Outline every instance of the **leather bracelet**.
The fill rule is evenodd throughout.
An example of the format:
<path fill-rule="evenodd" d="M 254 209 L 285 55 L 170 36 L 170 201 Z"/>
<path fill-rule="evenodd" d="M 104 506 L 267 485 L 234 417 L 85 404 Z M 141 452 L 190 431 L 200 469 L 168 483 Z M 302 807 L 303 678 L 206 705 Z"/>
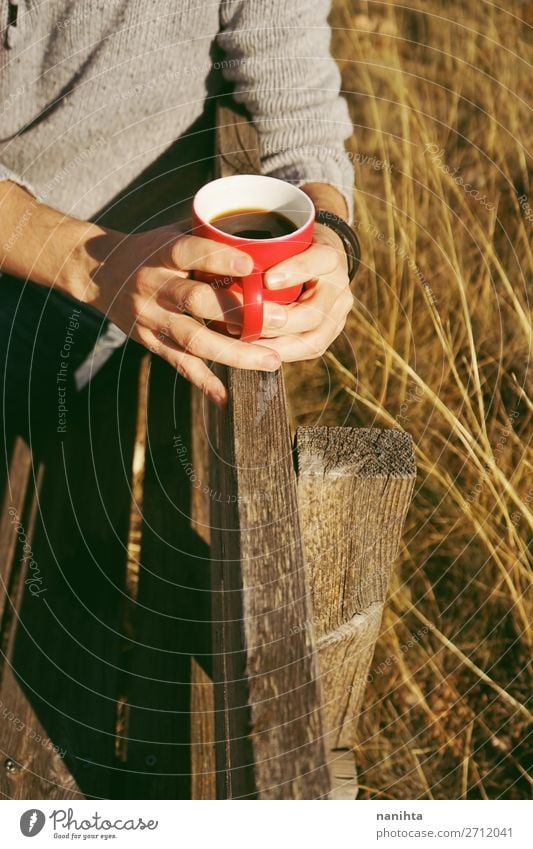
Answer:
<path fill-rule="evenodd" d="M 348 260 L 348 275 L 351 283 L 354 278 L 359 268 L 361 257 L 360 243 L 353 229 L 344 219 L 332 212 L 317 208 L 315 216 L 315 221 L 328 227 L 334 231 L 342 240 Z"/>

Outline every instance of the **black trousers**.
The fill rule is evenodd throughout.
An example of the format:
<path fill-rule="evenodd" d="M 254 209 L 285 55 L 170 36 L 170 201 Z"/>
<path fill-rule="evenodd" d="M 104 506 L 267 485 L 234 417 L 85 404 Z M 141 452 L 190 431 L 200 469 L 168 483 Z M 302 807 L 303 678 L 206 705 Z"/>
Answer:
<path fill-rule="evenodd" d="M 109 338 L 109 322 L 97 312 L 60 293 L 4 274 L 0 278 L 0 380 L 2 395 L 2 417 L 6 434 L 21 434 L 30 444 L 37 443 L 45 433 L 60 427 L 72 400 L 125 337 L 114 332 L 114 347 Z"/>

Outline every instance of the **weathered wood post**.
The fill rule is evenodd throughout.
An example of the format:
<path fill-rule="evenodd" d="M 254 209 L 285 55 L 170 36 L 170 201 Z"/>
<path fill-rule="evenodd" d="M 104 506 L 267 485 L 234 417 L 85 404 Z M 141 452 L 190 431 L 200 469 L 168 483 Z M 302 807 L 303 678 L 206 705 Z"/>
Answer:
<path fill-rule="evenodd" d="M 228 386 L 231 400 L 227 412 L 196 403 L 196 436 L 195 469 L 203 469 L 209 484 L 209 496 L 198 508 L 194 523 L 210 541 L 213 601 L 213 664 L 216 754 L 216 794 L 218 798 L 325 798 L 330 790 L 323 743 L 313 630 L 290 629 L 311 618 L 297 503 L 296 483 L 282 376 L 222 368 L 217 369 Z M 217 166 L 219 175 L 259 171 L 256 135 L 245 118 L 226 106 L 219 107 L 217 122 Z M 207 701 L 208 683 L 197 667 L 193 689 Z M 193 774 L 202 769 L 201 757 L 193 765 Z M 205 758 L 206 750 L 195 748 L 193 735 L 193 751 Z M 203 709 L 197 722 L 206 729 Z M 201 702 L 193 699 L 193 708 L 201 708 Z M 210 437 L 202 440 L 197 436 L 202 432 Z M 209 455 L 209 471 L 204 463 Z"/>
<path fill-rule="evenodd" d="M 415 476 L 412 442 L 408 434 L 394 430 L 312 427 L 297 430 L 298 494 L 306 560 L 312 595 L 313 616 L 321 673 L 322 705 L 326 747 L 334 785 L 333 798 L 356 798 L 357 784 L 353 753 L 357 720 L 363 701 L 367 676 L 379 631 L 392 565 L 396 557 L 406 513 L 410 502 Z"/>

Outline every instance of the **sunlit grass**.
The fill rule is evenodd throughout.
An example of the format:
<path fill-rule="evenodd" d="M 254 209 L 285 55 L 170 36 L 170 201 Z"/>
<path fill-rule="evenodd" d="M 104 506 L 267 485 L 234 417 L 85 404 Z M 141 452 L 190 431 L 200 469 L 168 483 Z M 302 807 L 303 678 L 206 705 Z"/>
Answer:
<path fill-rule="evenodd" d="M 531 795 L 531 713 L 531 678 L 525 670 L 531 655 L 531 530 L 533 526 L 533 484 L 530 303 L 533 221 L 528 221 L 522 195 L 533 205 L 528 170 L 531 83 L 524 3 L 512 2 L 499 9 L 488 3 L 358 3 L 334 2 L 334 54 L 339 62 L 355 129 L 350 150 L 358 154 L 356 214 L 365 260 L 356 285 L 357 303 L 342 338 L 326 356 L 325 363 L 305 366 L 307 392 L 298 394 L 297 422 L 310 424 L 322 410 L 321 423 L 404 428 L 414 436 L 419 478 L 373 666 L 390 656 L 395 661 L 370 684 L 359 729 L 358 757 L 362 796 L 381 798 L 519 798 Z M 429 623 L 432 627 L 408 653 L 398 650 L 407 637 Z"/>

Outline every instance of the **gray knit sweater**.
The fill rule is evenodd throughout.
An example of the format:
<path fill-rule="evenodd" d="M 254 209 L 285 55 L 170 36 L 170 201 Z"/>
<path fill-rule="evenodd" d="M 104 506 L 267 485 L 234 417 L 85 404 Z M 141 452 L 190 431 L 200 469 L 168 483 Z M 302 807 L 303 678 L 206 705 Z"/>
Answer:
<path fill-rule="evenodd" d="M 260 135 L 263 172 L 296 183 L 320 180 L 342 190 L 352 211 L 353 169 L 342 142 L 353 132 L 345 101 L 339 96 L 340 74 L 329 52 L 330 30 L 327 22 L 330 0 L 50 0 L 0 0 L 0 179 L 12 179 L 28 187 L 37 197 L 66 213 L 85 219 L 94 216 L 180 136 L 202 112 L 206 98 L 214 97 L 225 79 L 234 83 L 236 98 L 248 107 Z"/>

